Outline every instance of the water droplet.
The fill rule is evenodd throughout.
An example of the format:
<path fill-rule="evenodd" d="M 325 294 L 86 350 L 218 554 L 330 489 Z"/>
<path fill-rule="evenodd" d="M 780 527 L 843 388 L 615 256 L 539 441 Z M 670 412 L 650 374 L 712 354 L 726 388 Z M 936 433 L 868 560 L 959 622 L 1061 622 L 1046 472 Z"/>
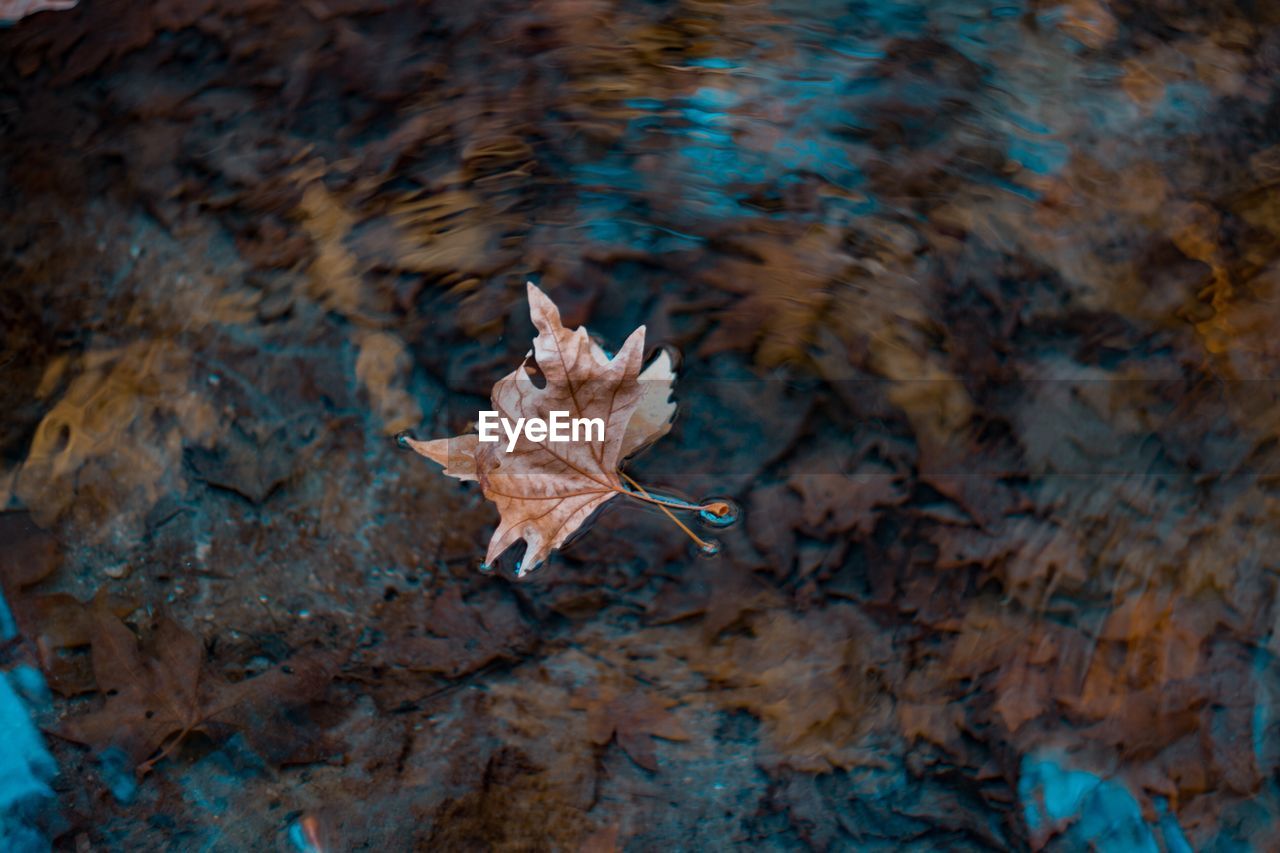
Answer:
<path fill-rule="evenodd" d="M 488 563 L 481 563 L 479 567 L 479 571 L 484 574 L 490 574 L 494 571 L 494 567 Z"/>
<path fill-rule="evenodd" d="M 721 549 L 721 543 L 714 539 L 708 539 L 701 544 L 698 549 L 701 556 L 708 557 L 714 557 L 718 555 Z"/>
<path fill-rule="evenodd" d="M 515 566 L 515 576 L 517 580 L 526 581 L 531 579 L 533 575 L 539 571 L 545 563 L 541 562 L 531 565 L 527 565 L 522 558 Z"/>
<path fill-rule="evenodd" d="M 700 522 L 709 528 L 722 529 L 727 528 L 737 523 L 741 516 L 741 511 L 736 502 L 726 498 L 714 497 L 702 501 L 703 509 L 699 511 L 698 516 Z"/>
<path fill-rule="evenodd" d="M 400 449 L 409 450 L 413 449 L 410 442 L 417 439 L 410 430 L 404 430 L 396 434 L 395 439 L 397 445 Z"/>

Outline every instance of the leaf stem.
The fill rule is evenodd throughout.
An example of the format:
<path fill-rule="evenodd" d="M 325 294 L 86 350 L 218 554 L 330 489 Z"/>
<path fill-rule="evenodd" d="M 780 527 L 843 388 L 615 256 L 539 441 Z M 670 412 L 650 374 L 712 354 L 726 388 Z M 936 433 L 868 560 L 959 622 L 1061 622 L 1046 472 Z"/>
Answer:
<path fill-rule="evenodd" d="M 157 764 L 172 753 L 184 740 L 187 735 L 192 731 L 192 727 L 188 726 L 180 731 L 177 736 L 168 741 L 161 752 L 145 761 L 136 768 L 136 771 L 139 776 L 144 776 Z"/>
<path fill-rule="evenodd" d="M 691 511 L 704 511 L 709 512 L 718 517 L 722 517 L 731 511 L 728 505 L 719 501 L 714 501 L 699 505 L 678 500 L 655 498 L 636 481 L 624 472 L 619 469 L 618 474 L 639 492 L 620 490 L 622 494 L 628 495 L 636 499 L 662 507 L 668 507 L 680 510 Z"/>
<path fill-rule="evenodd" d="M 707 550 L 712 547 L 709 543 L 699 537 L 674 515 L 669 507 L 688 510 L 710 511 L 720 516 L 723 512 L 716 512 L 716 507 L 725 505 L 716 503 L 700 506 L 679 502 L 670 502 L 652 497 L 641 485 L 627 474 L 619 469 L 619 474 L 633 487 L 638 490 L 638 493 L 622 490 L 624 494 L 657 506 L 684 532 L 702 549 Z M 723 511 L 727 512 L 729 508 L 725 507 Z"/>

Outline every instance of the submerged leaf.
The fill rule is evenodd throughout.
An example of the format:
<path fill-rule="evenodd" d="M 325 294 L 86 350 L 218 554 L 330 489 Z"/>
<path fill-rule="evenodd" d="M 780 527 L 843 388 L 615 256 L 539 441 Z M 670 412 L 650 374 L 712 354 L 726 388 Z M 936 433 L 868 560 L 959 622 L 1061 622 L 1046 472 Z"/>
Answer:
<path fill-rule="evenodd" d="M 668 709 L 677 703 L 643 692 L 636 692 L 620 695 L 607 690 L 603 695 L 576 696 L 570 706 L 586 711 L 588 718 L 587 729 L 590 740 L 598 746 L 603 746 L 615 738 L 619 746 L 640 766 L 652 772 L 659 768 L 651 738 L 656 737 L 674 741 L 686 741 L 690 737 L 680 720 Z"/>
<path fill-rule="evenodd" d="M 67 720 L 57 733 L 68 739 L 100 749 L 119 748 L 144 771 L 178 746 L 190 733 L 201 732 L 214 736 L 240 729 L 251 742 L 260 742 L 263 735 L 276 739 L 275 726 L 262 726 L 275 707 L 307 699 L 332 679 L 335 660 L 327 655 L 298 658 L 263 675 L 233 685 L 204 665 L 204 648 L 199 638 L 168 617 L 160 617 L 150 642 L 144 649 L 128 626 L 103 606 L 94 607 L 92 632 L 93 668 L 97 686 L 107 699 L 99 710 Z M 263 743 L 272 758 L 287 757 L 278 743 Z"/>

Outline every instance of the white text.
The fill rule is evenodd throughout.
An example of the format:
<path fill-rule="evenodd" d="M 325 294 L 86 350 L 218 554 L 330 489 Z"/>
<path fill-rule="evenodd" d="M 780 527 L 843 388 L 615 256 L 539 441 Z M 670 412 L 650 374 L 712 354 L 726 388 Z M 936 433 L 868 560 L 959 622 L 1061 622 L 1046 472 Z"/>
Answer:
<path fill-rule="evenodd" d="M 520 417 L 514 423 L 492 410 L 480 411 L 477 425 L 479 442 L 496 442 L 500 441 L 499 426 L 507 439 L 506 452 L 511 452 L 515 447 L 522 432 L 526 439 L 534 443 L 553 442 L 603 441 L 605 423 L 602 418 L 570 418 L 569 411 L 551 411 L 549 419 Z"/>

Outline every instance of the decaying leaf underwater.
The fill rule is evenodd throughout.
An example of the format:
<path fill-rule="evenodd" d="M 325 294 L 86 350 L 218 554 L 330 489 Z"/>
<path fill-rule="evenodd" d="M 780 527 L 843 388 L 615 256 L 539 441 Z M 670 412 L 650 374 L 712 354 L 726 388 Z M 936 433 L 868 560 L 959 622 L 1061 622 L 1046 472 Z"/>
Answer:
<path fill-rule="evenodd" d="M 491 400 L 501 417 L 549 419 L 550 413 L 568 411 L 571 417 L 600 417 L 606 424 L 599 439 L 582 438 L 552 446 L 549 439 L 536 441 L 523 434 L 509 453 L 497 443 L 482 443 L 476 433 L 424 441 L 402 434 L 400 442 L 445 467 L 443 472 L 462 481 L 479 481 L 483 492 L 498 508 L 502 518 L 489 544 L 484 566 L 489 567 L 510 547 L 523 538 L 527 549 L 515 572 L 526 576 L 572 536 L 602 505 L 621 494 L 661 507 L 703 550 L 716 547 L 696 536 L 671 513 L 671 509 L 703 512 L 722 519 L 734 511 L 722 500 L 696 505 L 655 497 L 618 468 L 622 461 L 667 433 L 677 407 L 670 399 L 675 379 L 671 356 L 663 351 L 642 371 L 646 327 L 636 329 L 612 358 L 582 328 L 565 329 L 557 306 L 531 281 L 527 286 L 531 318 L 538 331 L 531 354 L 546 381 L 540 388 L 530 376 L 528 355 L 520 367 L 494 384 Z"/>

